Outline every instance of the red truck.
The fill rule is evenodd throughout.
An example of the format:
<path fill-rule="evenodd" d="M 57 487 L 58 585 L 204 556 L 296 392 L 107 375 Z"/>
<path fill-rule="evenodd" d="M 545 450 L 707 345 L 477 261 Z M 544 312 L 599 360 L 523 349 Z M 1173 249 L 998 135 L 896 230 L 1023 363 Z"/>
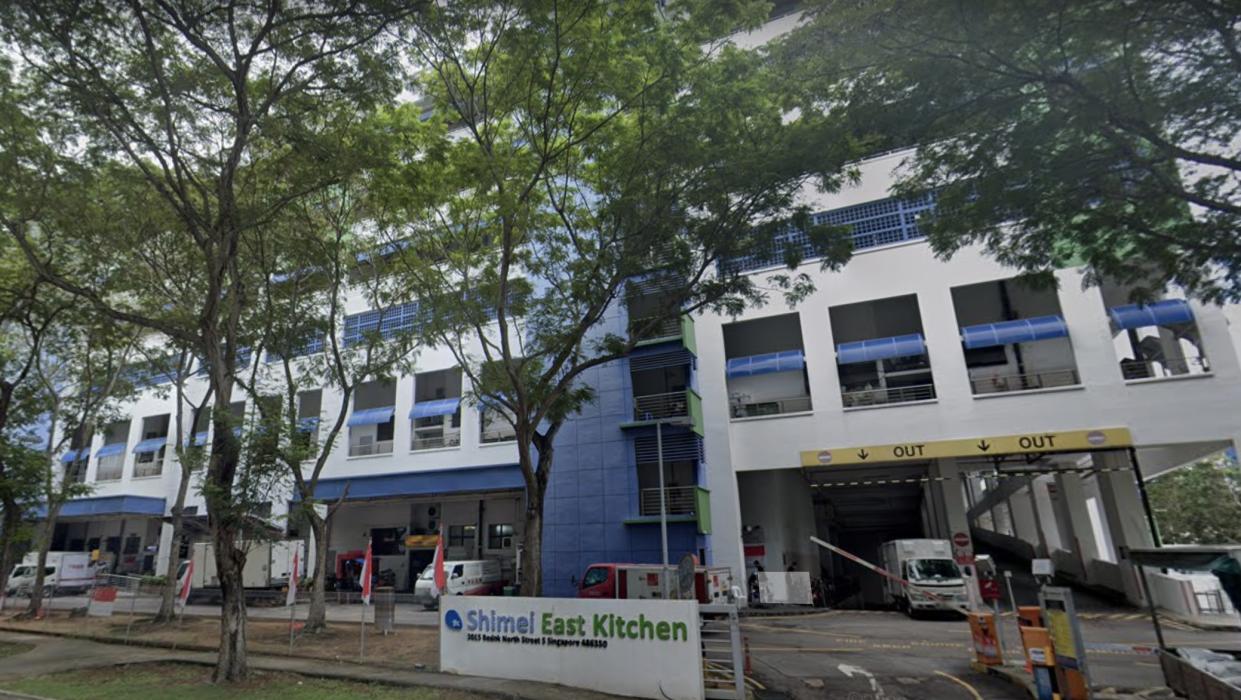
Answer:
<path fill-rule="evenodd" d="M 661 598 L 660 572 L 663 567 L 657 564 L 599 563 L 588 566 L 578 583 L 577 598 L 627 599 L 644 599 Z M 695 570 L 695 598 L 702 604 L 728 603 L 732 594 L 732 577 L 730 568 L 697 566 Z M 668 586 L 671 591 L 677 588 L 677 567 L 672 565 L 667 567 Z"/>

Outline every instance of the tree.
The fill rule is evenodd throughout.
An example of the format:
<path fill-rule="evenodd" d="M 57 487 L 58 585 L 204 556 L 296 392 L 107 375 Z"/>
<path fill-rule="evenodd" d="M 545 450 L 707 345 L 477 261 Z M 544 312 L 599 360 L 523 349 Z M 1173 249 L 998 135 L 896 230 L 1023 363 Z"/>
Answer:
<path fill-rule="evenodd" d="M 622 357 L 658 327 L 697 310 L 736 311 L 769 298 L 768 286 L 723 264 L 736 256 L 760 254 L 795 266 L 797 252 L 773 248 L 773 234 L 793 224 L 805 230 L 828 267 L 848 258 L 847 238 L 839 230 L 812 226 L 794 199 L 815 174 L 825 188 L 838 185 L 843 163 L 857 154 L 852 141 L 786 116 L 760 55 L 734 48 L 724 37 L 730 31 L 756 25 L 765 17 L 766 3 L 672 2 L 665 12 L 657 2 L 478 2 L 436 4 L 415 21 L 409 60 L 422 72 L 416 85 L 445 134 L 424 160 L 443 173 L 435 188 L 406 193 L 398 182 L 376 184 L 391 209 L 386 229 L 400 246 L 392 267 L 421 305 L 427 342 L 449 348 L 473 386 L 469 399 L 512 428 L 525 485 L 525 533 L 520 570 L 523 595 L 540 595 L 544 497 L 554 463 L 556 435 L 565 421 L 595 396 L 583 373 Z M 629 296 L 642 286 L 661 289 L 651 308 L 632 315 L 628 333 L 607 327 Z M 807 276 L 777 272 L 766 280 L 792 303 L 811 289 Z"/>
<path fill-rule="evenodd" d="M 330 518 L 342 500 L 329 504 L 326 512 L 319 512 L 316 496 L 319 480 L 344 428 L 355 390 L 362 382 L 389 377 L 398 369 L 411 367 L 420 330 L 406 312 L 408 300 L 398 295 L 404 291 L 389 271 L 383 246 L 366 230 L 373 230 L 375 201 L 367 188 L 368 177 L 358 176 L 292 206 L 287 229 L 267 230 L 257 262 L 270 272 L 257 304 L 261 311 L 261 344 L 270 357 L 265 370 L 241 385 L 254 400 L 272 437 L 273 459 L 293 486 L 296 503 L 289 516 L 303 521 L 313 534 L 315 543 L 310 605 L 303 632 L 316 633 L 326 630 L 326 581 Z M 365 121 L 354 134 L 355 154 L 372 161 L 359 172 L 381 169 L 391 156 L 388 148 L 418 143 L 422 129 L 410 106 Z M 303 391 L 333 388 L 341 398 L 333 413 L 309 416 L 299 411 Z M 363 325 L 349 329 L 345 321 L 346 301 L 362 299 L 376 313 Z"/>
<path fill-rule="evenodd" d="M 138 339 L 134 329 L 95 315 L 90 307 L 83 309 L 67 310 L 57 316 L 52 332 L 42 345 L 34 363 L 36 400 L 45 412 L 48 436 L 44 452 L 40 494 L 44 515 L 36 538 L 37 558 L 34 579 L 25 616 L 36 616 L 42 607 L 46 561 L 61 509 L 68 500 L 91 492 L 91 486 L 74 478 L 69 463 L 63 466 L 57 457 L 68 447 L 89 449 L 90 435 L 114 415 L 119 400 L 132 391 L 133 382 L 125 375 Z M 65 296 L 50 288 L 47 293 Z"/>
<path fill-rule="evenodd" d="M 242 472 L 242 445 L 230 429 L 227 410 L 236 383 L 238 350 L 249 340 L 248 302 L 265 281 L 248 261 L 255 233 L 279 218 L 290 203 L 337 182 L 335 140 L 320 138 L 344 121 L 392 98 L 399 87 L 393 79 L 395 62 L 379 37 L 412 7 L 336 0 L 287 8 L 278 1 L 210 3 L 133 0 L 122 5 L 95 0 L 88 2 L 22 2 L 5 5 L 0 22 L 10 55 L 20 56 L 21 79 L 29 82 L 17 109 L 36 137 L 22 147 L 52 162 L 41 170 L 22 160 L 4 161 L 7 176 L 78 192 L 34 216 L 10 217 L 4 226 L 39 276 L 113 319 L 155 331 L 202 358 L 217 409 L 212 413 L 213 439 L 205 470 L 204 490 L 222 595 L 220 652 L 213 680 L 234 682 L 247 676 L 245 610 L 241 576 L 246 554 L 239 538 L 248 517 L 236 495 Z M 50 240 L 69 241 L 94 255 L 68 261 L 49 255 L 43 244 Z M 51 125 L 65 125 L 68 135 L 48 134 Z"/>
<path fill-rule="evenodd" d="M 1190 466 L 1163 474 L 1148 483 L 1149 494 L 1162 539 L 1168 543 L 1210 545 L 1241 542 L 1241 469 L 1235 461 L 1220 457 L 1202 461 Z"/>
<path fill-rule="evenodd" d="M 1033 272 L 1084 264 L 1094 273 L 1137 285 L 1137 296 L 1155 296 L 1171 282 L 1208 301 L 1241 300 L 1241 155 L 1235 135 L 1241 116 L 1241 9 L 1236 4 L 1194 0 L 1190 2 L 1034 1 L 900 0 L 860 3 L 849 0 L 818 0 L 806 9 L 812 20 L 788 37 L 779 51 L 793 104 L 810 113 L 840 113 L 860 133 L 879 134 L 890 146 L 917 145 L 896 188 L 899 193 L 935 191 L 942 214 L 923 223 L 935 251 L 944 257 L 977 243 L 1003 263 Z"/>

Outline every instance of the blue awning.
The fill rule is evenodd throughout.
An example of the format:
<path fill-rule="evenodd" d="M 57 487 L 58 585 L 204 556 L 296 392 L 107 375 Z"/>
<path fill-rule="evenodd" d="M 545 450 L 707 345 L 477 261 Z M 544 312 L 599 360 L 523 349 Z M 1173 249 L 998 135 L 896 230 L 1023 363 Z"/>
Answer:
<path fill-rule="evenodd" d="M 320 423 L 320 417 L 316 416 L 308 416 L 297 420 L 297 430 L 304 432 L 312 432 L 316 430 Z"/>
<path fill-rule="evenodd" d="M 83 448 L 79 450 L 70 450 L 61 457 L 61 463 L 71 463 L 80 459 L 86 459 L 89 455 L 89 448 Z"/>
<path fill-rule="evenodd" d="M 1045 340 L 1068 336 L 1068 329 L 1063 317 L 1056 315 L 1050 315 L 1033 318 L 970 326 L 961 329 L 961 336 L 965 348 L 971 349 Z"/>
<path fill-rule="evenodd" d="M 100 458 L 119 454 L 123 454 L 127 443 L 113 443 L 105 445 L 96 453 L 96 457 Z"/>
<path fill-rule="evenodd" d="M 524 490 L 524 481 L 519 464 L 510 464 L 471 468 L 433 470 L 351 478 L 321 479 L 317 485 L 314 498 L 321 501 L 333 501 L 347 494 L 346 500 L 359 500 L 494 491 Z M 294 500 L 301 499 L 295 489 Z"/>
<path fill-rule="evenodd" d="M 120 515 L 132 515 L 152 517 L 162 517 L 165 511 L 165 499 L 161 498 L 128 495 L 118 496 L 95 497 L 70 500 L 64 503 L 59 514 L 60 518 Z M 46 517 L 46 505 L 40 504 L 34 508 L 34 516 L 38 518 Z"/>
<path fill-rule="evenodd" d="M 837 364 L 849 364 L 875 361 L 894 358 L 926 355 L 925 341 L 920 333 L 837 344 Z"/>
<path fill-rule="evenodd" d="M 1146 305 L 1132 304 L 1113 307 L 1108 310 L 1112 320 L 1118 329 L 1129 329 L 1153 326 L 1167 326 L 1194 322 L 1193 312 L 1187 301 L 1182 299 L 1171 299 L 1156 302 Z"/>
<path fill-rule="evenodd" d="M 186 446 L 201 446 L 206 445 L 208 438 L 208 431 L 204 431 L 195 434 L 192 436 L 186 439 Z"/>
<path fill-rule="evenodd" d="M 347 425 L 351 427 L 382 424 L 392 420 L 394 413 L 394 407 L 389 406 L 387 407 L 374 408 L 359 410 L 355 410 L 349 419 Z"/>
<path fill-rule="evenodd" d="M 411 410 L 409 416 L 412 419 L 437 417 L 444 416 L 453 415 L 459 410 L 461 399 L 460 397 L 453 397 L 416 403 Z"/>
<path fill-rule="evenodd" d="M 726 377 L 735 378 L 766 374 L 801 370 L 805 367 L 803 350 L 791 350 L 743 357 L 727 359 Z"/>
<path fill-rule="evenodd" d="M 167 437 L 161 437 L 144 440 L 137 444 L 133 450 L 134 454 L 153 453 L 157 452 L 167 444 Z"/>

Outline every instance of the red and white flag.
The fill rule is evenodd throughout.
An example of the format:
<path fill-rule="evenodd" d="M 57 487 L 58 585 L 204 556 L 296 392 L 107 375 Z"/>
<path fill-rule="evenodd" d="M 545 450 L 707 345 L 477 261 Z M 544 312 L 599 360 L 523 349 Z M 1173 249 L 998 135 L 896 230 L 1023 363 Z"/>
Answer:
<path fill-rule="evenodd" d="M 443 531 L 441 527 L 437 540 L 437 545 L 432 563 L 433 569 L 433 597 L 438 598 L 446 589 L 446 580 Z"/>
<path fill-rule="evenodd" d="M 299 553 L 296 548 L 292 553 L 292 564 L 289 578 L 286 605 L 291 606 L 295 605 L 298 587 L 298 581 L 300 576 L 299 561 Z"/>
<path fill-rule="evenodd" d="M 361 574 L 361 597 L 364 605 L 370 605 L 372 585 L 371 583 L 373 562 L 372 557 L 372 548 L 370 538 L 368 540 L 363 562 L 363 566 Z"/>
<path fill-rule="evenodd" d="M 194 564 L 192 558 L 189 562 L 181 581 L 178 596 L 179 602 L 183 609 L 188 601 L 192 585 L 192 581 Z"/>

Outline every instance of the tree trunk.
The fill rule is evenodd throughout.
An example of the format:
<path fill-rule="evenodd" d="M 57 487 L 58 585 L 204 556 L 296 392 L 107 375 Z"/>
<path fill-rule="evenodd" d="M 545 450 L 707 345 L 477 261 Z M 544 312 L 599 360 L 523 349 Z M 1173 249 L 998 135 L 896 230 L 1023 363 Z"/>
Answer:
<path fill-rule="evenodd" d="M 175 620 L 176 599 L 179 588 L 177 574 L 180 562 L 180 547 L 184 521 L 184 504 L 191 477 L 190 470 L 181 463 L 181 474 L 177 499 L 172 509 L 172 533 L 170 543 L 172 550 L 169 555 L 165 576 L 166 580 L 162 593 L 161 606 L 153 622 L 166 623 Z"/>
<path fill-rule="evenodd" d="M 21 512 L 16 502 L 6 496 L 0 505 L 3 509 L 2 524 L 0 524 L 0 598 L 6 590 L 10 572 L 15 567 L 14 556 L 14 551 L 16 543 L 17 532 L 21 525 Z"/>
<path fill-rule="evenodd" d="M 59 508 L 49 508 L 43 529 L 43 533 L 38 542 L 38 553 L 35 577 L 30 593 L 30 597 L 27 609 L 20 617 L 27 618 L 37 617 L 39 611 L 42 606 L 45 577 L 45 571 L 48 553 L 53 536 Z"/>
<path fill-rule="evenodd" d="M 312 582 L 310 608 L 304 629 L 305 633 L 317 633 L 326 630 L 326 579 L 328 560 L 327 522 L 311 506 L 307 512 L 315 542 L 315 574 Z"/>
<path fill-rule="evenodd" d="M 246 555 L 245 550 L 238 547 L 236 529 L 226 526 L 212 529 L 222 600 L 220 616 L 220 637 L 218 661 L 213 674 L 213 682 L 234 682 L 244 680 L 248 674 L 248 666 L 246 650 L 246 616 L 245 595 L 242 576 Z"/>
<path fill-rule="evenodd" d="M 542 500 L 534 495 L 528 494 L 525 514 L 523 547 L 521 557 L 520 593 L 522 596 L 537 597 L 542 595 L 542 527 L 543 523 Z"/>

